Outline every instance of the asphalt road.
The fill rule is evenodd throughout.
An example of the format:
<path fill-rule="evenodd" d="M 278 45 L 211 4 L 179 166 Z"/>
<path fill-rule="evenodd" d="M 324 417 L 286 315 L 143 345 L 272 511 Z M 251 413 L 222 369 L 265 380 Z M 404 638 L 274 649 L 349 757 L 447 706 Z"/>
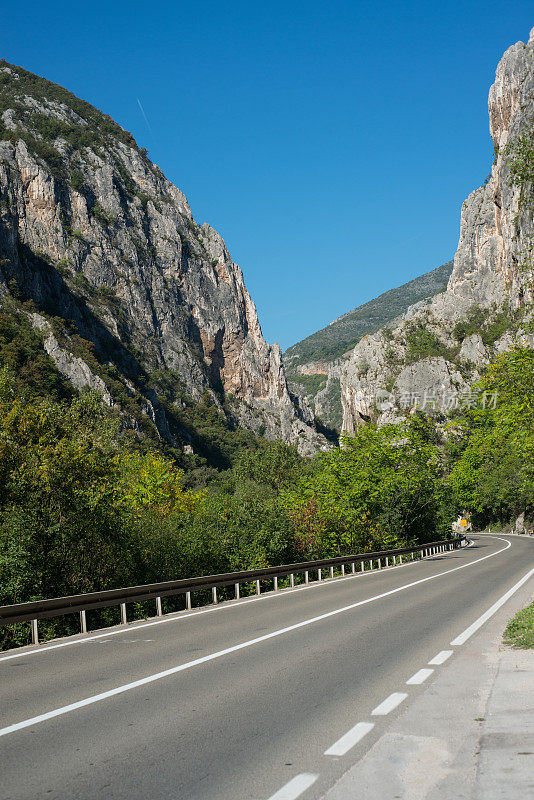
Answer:
<path fill-rule="evenodd" d="M 472 547 L 407 565 L 253 598 L 59 642 L 60 647 L 45 646 L 0 655 L 0 799 L 5 800 L 109 800 L 290 800 L 294 797 L 317 800 L 355 763 L 447 663 L 426 667 L 437 654 L 463 645 L 449 644 L 534 567 L 534 540 L 515 537 L 474 536 Z M 330 756 L 324 753 L 351 730 Z M 423 683 L 405 683 L 415 672 Z"/>

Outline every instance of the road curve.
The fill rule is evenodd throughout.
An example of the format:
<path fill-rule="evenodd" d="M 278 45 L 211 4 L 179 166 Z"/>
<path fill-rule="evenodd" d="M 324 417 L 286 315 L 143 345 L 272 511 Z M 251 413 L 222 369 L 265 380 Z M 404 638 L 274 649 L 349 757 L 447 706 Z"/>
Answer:
<path fill-rule="evenodd" d="M 433 670 L 445 669 L 465 631 L 534 567 L 534 541 L 511 536 L 473 536 L 472 547 L 407 565 L 241 601 L 59 642 L 68 646 L 48 646 L 0 655 L 0 800 L 103 800 L 290 800 L 295 797 L 316 800 L 386 731 L 388 723 L 432 680 Z"/>

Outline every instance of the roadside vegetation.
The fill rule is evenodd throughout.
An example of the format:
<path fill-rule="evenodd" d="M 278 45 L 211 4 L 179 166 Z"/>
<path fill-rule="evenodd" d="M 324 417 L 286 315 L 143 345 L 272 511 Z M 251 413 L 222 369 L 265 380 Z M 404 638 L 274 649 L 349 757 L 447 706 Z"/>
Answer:
<path fill-rule="evenodd" d="M 136 436 L 116 407 L 108 408 L 96 392 L 77 393 L 62 379 L 26 317 L 0 313 L 0 605 L 114 587 L 420 543 L 448 535 L 451 520 L 463 509 L 470 509 L 475 528 L 498 523 L 506 525 L 522 511 L 534 518 L 534 351 L 517 346 L 493 361 L 476 390 L 478 398 L 498 393 L 497 405 L 477 402 L 451 417 L 427 417 L 419 412 L 401 425 L 364 425 L 338 449 L 304 460 L 294 448 L 232 428 L 209 399 L 180 407 L 197 452 L 187 457 L 149 436 Z M 0 628 L 0 648 L 28 642 L 28 625 Z M 42 622 L 41 633 L 44 638 L 77 630 L 74 618 Z M 174 403 L 172 384 L 168 376 L 156 376 L 164 400 Z M 115 609 L 95 613 L 91 625 L 114 621 Z"/>
<path fill-rule="evenodd" d="M 515 617 L 509 621 L 504 633 L 503 640 L 504 644 L 519 649 L 534 649 L 534 602 L 517 613 Z"/>

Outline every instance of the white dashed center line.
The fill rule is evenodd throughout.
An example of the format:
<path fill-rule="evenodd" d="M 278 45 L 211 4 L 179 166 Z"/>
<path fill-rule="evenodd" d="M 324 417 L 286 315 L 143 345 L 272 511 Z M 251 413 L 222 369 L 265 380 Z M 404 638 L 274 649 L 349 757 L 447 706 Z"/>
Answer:
<path fill-rule="evenodd" d="M 323 753 L 327 756 L 343 756 L 369 733 L 373 730 L 376 724 L 368 722 L 358 722 Z M 471 637 L 534 573 L 533 568 L 481 616 L 449 644 L 453 646 L 461 645 Z M 298 797 L 310 787 L 320 775 L 303 773 L 294 777 L 268 800 L 292 800 Z M 390 695 L 370 713 L 374 716 L 385 716 L 395 709 L 408 697 L 407 693 L 395 692 Z M 406 685 L 420 685 L 432 675 L 435 670 L 431 668 L 421 668 L 406 681 Z M 444 664 L 453 654 L 454 650 L 441 650 L 428 662 L 428 666 L 438 666 Z"/>
<path fill-rule="evenodd" d="M 438 653 L 435 657 L 428 662 L 429 665 L 437 666 L 441 665 L 453 654 L 453 650 L 443 650 Z"/>
<path fill-rule="evenodd" d="M 394 692 L 388 697 L 371 712 L 375 716 L 379 715 L 380 716 L 386 715 L 396 708 L 402 702 L 408 697 L 407 693 Z"/>
<path fill-rule="evenodd" d="M 324 755 L 331 756 L 343 756 L 374 728 L 374 723 L 359 722 L 325 751 Z"/>
<path fill-rule="evenodd" d="M 407 685 L 415 685 L 422 684 L 434 671 L 433 669 L 423 668 L 418 671 L 410 678 L 406 682 Z"/>
<path fill-rule="evenodd" d="M 315 782 L 319 776 L 317 774 L 303 773 L 296 776 L 269 798 L 269 800 L 295 800 Z"/>

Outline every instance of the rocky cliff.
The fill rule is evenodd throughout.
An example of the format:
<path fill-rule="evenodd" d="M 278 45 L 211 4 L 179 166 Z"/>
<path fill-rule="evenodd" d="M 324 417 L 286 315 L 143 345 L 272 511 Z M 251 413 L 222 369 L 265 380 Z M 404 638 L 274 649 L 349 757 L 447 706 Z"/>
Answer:
<path fill-rule="evenodd" d="M 489 121 L 496 157 L 484 185 L 470 194 L 462 206 L 460 238 L 452 272 L 446 291 L 412 306 L 389 327 L 362 339 L 354 349 L 342 373 L 343 430 L 350 432 L 364 420 L 392 421 L 417 407 L 432 411 L 448 411 L 468 395 L 470 386 L 494 354 L 510 347 L 515 342 L 533 344 L 533 249 L 534 235 L 532 182 L 534 177 L 534 30 L 527 44 L 520 42 L 506 50 L 497 68 L 495 82 L 489 92 Z"/>
<path fill-rule="evenodd" d="M 43 344 L 61 372 L 79 388 L 86 386 L 102 390 L 107 403 L 139 408 L 163 436 L 177 446 L 187 446 L 187 435 L 172 423 L 172 403 L 209 397 L 212 404 L 237 424 L 263 435 L 295 443 L 303 454 L 328 445 L 317 432 L 310 408 L 294 402 L 288 391 L 279 345 L 267 345 L 240 268 L 234 263 L 220 235 L 207 224 L 199 225 L 194 219 L 184 194 L 169 181 L 128 133 L 108 117 L 59 86 L 5 62 L 0 62 L 0 291 L 4 300 L 18 303 L 42 334 Z M 160 399 L 160 392 L 171 388 L 171 397 L 165 408 Z"/>
<path fill-rule="evenodd" d="M 289 348 L 284 353 L 284 363 L 290 390 L 313 408 L 316 416 L 333 428 L 340 431 L 342 422 L 342 410 L 340 380 L 345 363 L 356 343 L 365 335 L 371 333 L 391 323 L 414 303 L 432 297 L 445 288 L 452 270 L 452 262 L 448 262 L 400 286 L 390 290 L 333 320 L 328 326 Z"/>

